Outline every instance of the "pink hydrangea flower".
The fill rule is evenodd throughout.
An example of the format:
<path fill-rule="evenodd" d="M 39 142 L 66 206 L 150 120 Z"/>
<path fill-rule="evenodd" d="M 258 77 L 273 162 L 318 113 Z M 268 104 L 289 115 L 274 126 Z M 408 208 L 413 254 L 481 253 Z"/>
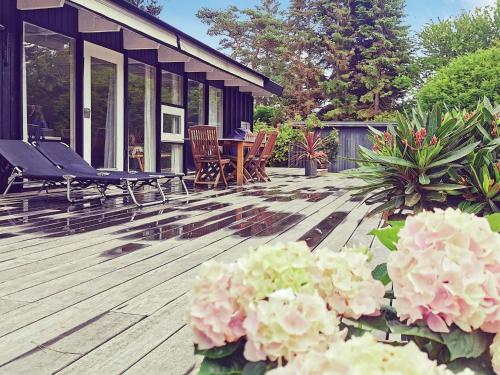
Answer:
<path fill-rule="evenodd" d="M 379 311 L 384 299 L 385 288 L 383 284 L 372 277 L 371 270 L 369 266 L 370 254 L 369 249 L 365 247 L 357 248 L 345 248 L 338 252 L 335 252 L 328 249 L 322 249 L 315 253 L 319 270 L 320 278 L 318 284 L 319 295 L 327 302 L 328 307 L 344 317 L 357 319 L 364 315 L 376 315 Z"/>
<path fill-rule="evenodd" d="M 194 287 L 189 295 L 190 303 L 190 308 L 187 320 L 194 334 L 194 341 L 200 349 L 209 349 L 215 347 L 223 346 L 227 343 L 234 342 L 246 334 L 243 328 L 243 322 L 246 317 L 245 313 L 238 305 L 235 298 L 231 293 L 231 278 L 234 267 L 230 265 L 226 265 L 213 261 L 209 261 L 202 266 L 202 270 L 195 283 Z"/>
<path fill-rule="evenodd" d="M 392 253 L 388 263 L 388 270 L 393 283 L 396 300 L 394 305 L 400 318 L 411 323 L 422 319 L 434 332 L 448 332 L 450 325 L 454 323 L 467 332 L 479 328 L 485 331 L 495 333 L 500 331 L 500 234 L 492 232 L 487 220 L 449 208 L 445 211 L 437 209 L 433 212 L 424 212 L 408 218 L 404 227 L 399 233 L 400 239 L 397 244 L 398 251 Z"/>
<path fill-rule="evenodd" d="M 288 360 L 299 354 L 307 353 L 312 350 L 325 350 L 336 342 L 344 340 L 346 332 L 339 331 L 339 322 L 334 311 L 329 311 L 323 299 L 318 294 L 295 294 L 291 288 L 272 293 L 267 300 L 261 300 L 250 306 L 247 318 L 244 323 L 247 334 L 247 341 L 244 352 L 245 358 L 250 361 L 256 361 L 268 359 L 273 360 L 284 359 Z"/>

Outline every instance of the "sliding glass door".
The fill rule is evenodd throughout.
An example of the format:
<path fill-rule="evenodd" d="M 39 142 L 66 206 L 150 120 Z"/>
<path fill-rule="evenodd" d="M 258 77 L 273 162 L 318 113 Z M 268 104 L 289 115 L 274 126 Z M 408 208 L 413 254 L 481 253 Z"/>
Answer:
<path fill-rule="evenodd" d="M 132 171 L 147 171 L 152 172 L 156 170 L 156 166 L 155 153 L 156 149 L 155 136 L 155 91 L 156 68 L 137 61 L 129 59 L 128 64 L 128 151 L 128 168 Z"/>
<path fill-rule="evenodd" d="M 123 55 L 114 51 L 89 43 L 85 42 L 84 87 L 84 158 L 95 168 L 124 170 L 123 158 L 123 108 L 124 102 Z"/>

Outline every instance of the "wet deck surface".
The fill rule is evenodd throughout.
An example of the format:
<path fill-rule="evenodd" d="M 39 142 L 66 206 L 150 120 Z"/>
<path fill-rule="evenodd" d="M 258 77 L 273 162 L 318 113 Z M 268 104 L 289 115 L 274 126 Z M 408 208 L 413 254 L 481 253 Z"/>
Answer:
<path fill-rule="evenodd" d="M 96 203 L 69 206 L 61 194 L 9 198 L 0 201 L 0 374 L 184 374 L 190 372 L 195 361 L 192 353 L 190 333 L 184 324 L 186 293 L 201 264 L 210 259 L 234 261 L 249 248 L 268 243 L 303 240 L 313 249 L 325 246 L 335 250 L 346 244 L 364 244 L 376 249 L 374 264 L 380 263 L 386 255 L 367 233 L 380 224 L 380 217 L 365 217 L 369 208 L 344 189 L 354 182 L 331 173 L 314 179 L 301 177 L 302 170 L 274 169 L 271 173 L 272 183 L 251 185 L 243 190 L 207 191 L 192 192 L 189 201 L 179 192 L 172 192 L 169 204 L 141 209 L 135 207 L 122 197 L 111 198 L 102 206 Z M 144 200 L 154 199 L 149 193 L 143 196 Z"/>

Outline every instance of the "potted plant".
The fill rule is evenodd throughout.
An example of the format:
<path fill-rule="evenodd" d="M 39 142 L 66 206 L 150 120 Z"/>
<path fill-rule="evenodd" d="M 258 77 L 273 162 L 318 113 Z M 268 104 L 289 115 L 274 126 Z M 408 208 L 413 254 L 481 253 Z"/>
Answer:
<path fill-rule="evenodd" d="M 305 164 L 305 176 L 317 176 L 317 168 L 318 164 L 329 164 L 328 155 L 323 151 L 325 147 L 323 139 L 313 131 L 305 129 L 302 135 L 303 139 L 297 143 L 299 151 L 296 157 L 296 162 L 304 160 Z"/>

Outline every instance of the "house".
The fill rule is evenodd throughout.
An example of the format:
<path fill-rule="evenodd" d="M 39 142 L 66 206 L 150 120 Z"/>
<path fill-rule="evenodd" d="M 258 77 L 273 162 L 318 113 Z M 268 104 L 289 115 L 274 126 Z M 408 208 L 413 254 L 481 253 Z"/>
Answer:
<path fill-rule="evenodd" d="M 186 171 L 192 165 L 189 141 L 185 140 L 189 126 L 203 124 L 218 126 L 220 136 L 227 136 L 236 128 L 252 125 L 254 98 L 282 94 L 282 88 L 263 75 L 243 65 L 123 0 L 0 0 L 0 139 L 51 140 L 66 142 L 96 168 L 150 171 Z"/>

